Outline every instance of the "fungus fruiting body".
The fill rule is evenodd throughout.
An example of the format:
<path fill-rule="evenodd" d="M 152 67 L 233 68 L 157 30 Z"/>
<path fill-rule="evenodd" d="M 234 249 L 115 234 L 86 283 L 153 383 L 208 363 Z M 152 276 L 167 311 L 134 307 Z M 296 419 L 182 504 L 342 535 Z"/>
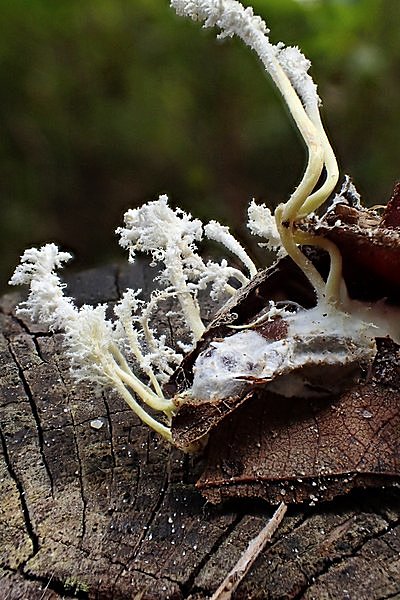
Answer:
<path fill-rule="evenodd" d="M 273 214 L 266 206 L 251 202 L 249 209 L 249 230 L 262 239 L 259 245 L 266 245 L 294 262 L 313 290 L 314 300 L 308 307 L 291 298 L 280 301 L 271 300 L 256 314 L 245 320 L 229 308 L 262 278 L 249 255 L 225 226 L 213 221 L 205 225 L 180 209 L 172 210 L 165 195 L 125 214 L 124 225 L 116 231 L 132 262 L 138 252 L 150 254 L 153 264 L 162 265 L 158 275 L 159 288 L 146 300 L 140 297 L 140 290 L 128 289 L 114 309 L 114 319 L 107 318 L 105 306 L 75 308 L 72 298 L 64 296 L 64 287 L 56 272 L 71 256 L 51 244 L 25 252 L 11 280 L 12 285 L 29 284 L 29 298 L 19 306 L 18 312 L 65 332 L 65 347 L 76 380 L 87 380 L 116 389 L 142 421 L 172 443 L 171 421 L 185 403 L 218 402 L 234 398 L 244 398 L 252 388 L 262 386 L 286 397 L 304 396 L 319 397 L 341 387 L 337 380 L 321 386 L 321 374 L 335 367 L 352 374 L 372 361 L 376 353 L 375 338 L 388 336 L 400 343 L 398 310 L 384 302 L 350 298 L 342 272 L 342 254 L 315 213 L 332 194 L 339 177 L 336 159 L 323 127 L 319 111 L 320 100 L 309 72 L 310 63 L 298 49 L 270 43 L 266 23 L 236 0 L 171 0 L 171 5 L 178 14 L 203 22 L 204 27 L 218 27 L 220 39 L 237 35 L 257 54 L 280 92 L 307 146 L 308 160 L 303 178 L 287 202 L 278 206 Z M 172 349 L 154 329 L 153 316 L 160 305 L 170 299 L 176 303 L 188 329 L 189 339 Z M 223 339 L 209 339 L 199 308 L 198 293 L 207 289 L 212 299 L 228 302 L 216 317 L 224 329 Z M 203 237 L 219 242 L 243 269 L 230 265 L 227 260 L 205 262 L 196 249 Z M 184 386 L 167 386 L 168 381 L 190 350 L 192 358 L 191 375 Z M 304 250 L 305 246 L 329 257 L 329 264 L 325 274 Z M 346 205 L 346 189 L 335 196 L 333 206 Z"/>

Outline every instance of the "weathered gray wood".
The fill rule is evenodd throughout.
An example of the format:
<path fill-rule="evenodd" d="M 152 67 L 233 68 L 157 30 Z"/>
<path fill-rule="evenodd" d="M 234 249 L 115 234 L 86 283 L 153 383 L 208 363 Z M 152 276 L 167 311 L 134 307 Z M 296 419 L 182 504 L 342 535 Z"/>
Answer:
<path fill-rule="evenodd" d="M 73 384 L 61 348 L 61 336 L 15 318 L 14 310 L 17 294 L 2 298 L 0 333 L 1 372 L 0 381 L 0 470 L 0 599 L 52 600 L 61 598 L 142 599 L 205 598 L 212 594 L 274 510 L 264 503 L 234 502 L 218 507 L 207 506 L 194 484 L 201 471 L 201 457 L 188 457 L 161 441 L 138 421 L 122 401 L 111 394 L 105 395 L 88 386 Z M 290 510 L 278 532 L 236 592 L 236 598 L 372 599 L 400 598 L 400 491 L 390 490 L 358 492 L 325 505 Z M 129 268 L 107 267 L 72 277 L 69 291 L 82 302 L 113 302 L 128 284 L 148 291 L 152 285 L 152 271 L 140 264 Z M 93 419 L 103 420 L 100 430 L 90 426 Z M 160 326 L 169 331 L 168 320 L 160 315 Z"/>

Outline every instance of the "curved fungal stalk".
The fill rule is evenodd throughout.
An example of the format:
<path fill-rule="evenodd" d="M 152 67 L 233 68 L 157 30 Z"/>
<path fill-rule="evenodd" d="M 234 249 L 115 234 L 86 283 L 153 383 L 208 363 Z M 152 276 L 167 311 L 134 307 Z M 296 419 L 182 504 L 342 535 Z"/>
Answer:
<path fill-rule="evenodd" d="M 280 51 L 279 56 L 280 63 L 287 74 L 295 90 L 301 99 L 302 103 L 307 114 L 317 131 L 320 137 L 320 143 L 322 147 L 324 155 L 324 165 L 326 173 L 325 181 L 320 188 L 312 193 L 304 202 L 296 217 L 303 218 L 320 207 L 325 202 L 332 192 L 338 182 L 339 174 L 338 166 L 336 158 L 322 123 L 319 107 L 321 102 L 317 93 L 317 88 L 308 72 L 311 63 L 301 52 L 297 47 L 287 47 Z M 286 213 L 283 218 L 288 218 Z"/>
<path fill-rule="evenodd" d="M 308 153 L 308 162 L 302 179 L 294 192 L 286 203 L 276 208 L 275 217 L 282 244 L 288 254 L 304 272 L 314 287 L 319 301 L 325 299 L 335 303 L 339 301 L 337 294 L 341 278 L 341 264 L 333 244 L 328 244 L 310 235 L 307 243 L 320 246 L 324 245 L 330 254 L 331 264 L 331 272 L 326 285 L 318 272 L 310 261 L 306 258 L 298 247 L 301 242 L 296 230 L 296 222 L 314 211 L 326 201 L 338 181 L 338 168 L 335 156 L 323 127 L 319 110 L 320 100 L 317 93 L 317 88 L 308 72 L 310 63 L 297 48 L 285 47 L 281 42 L 274 46 L 268 39 L 269 31 L 264 21 L 253 13 L 251 7 L 245 8 L 236 0 L 171 0 L 171 5 L 179 14 L 203 21 L 205 27 L 217 26 L 221 31 L 219 38 L 237 36 L 256 52 L 286 103 L 298 129 L 304 140 Z M 325 166 L 326 173 L 325 181 L 318 190 L 314 191 Z"/>
<path fill-rule="evenodd" d="M 245 250 L 232 234 L 229 232 L 229 228 L 217 222 L 212 220 L 205 226 L 204 230 L 207 238 L 213 240 L 222 244 L 233 254 L 238 258 L 247 269 L 249 271 L 250 277 L 254 277 L 257 273 L 257 269 L 254 263 Z"/>
<path fill-rule="evenodd" d="M 322 186 L 308 197 L 304 203 L 299 213 L 298 218 L 302 218 L 317 210 L 329 197 L 338 183 L 339 175 L 339 170 L 336 157 L 323 126 L 319 110 L 317 107 L 310 112 L 310 116 L 320 135 L 322 144 L 324 151 L 324 163 L 326 171 L 326 178 Z"/>

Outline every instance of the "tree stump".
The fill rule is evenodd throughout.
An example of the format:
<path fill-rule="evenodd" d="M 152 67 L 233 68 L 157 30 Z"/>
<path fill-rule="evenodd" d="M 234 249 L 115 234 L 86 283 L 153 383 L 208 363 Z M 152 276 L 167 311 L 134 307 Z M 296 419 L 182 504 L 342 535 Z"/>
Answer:
<path fill-rule="evenodd" d="M 15 317 L 14 308 L 21 295 L 5 295 L 1 302 L 1 329 L 0 428 L 1 446 L 0 507 L 1 533 L 0 600 L 52 600 L 64 598 L 130 599 L 202 599 L 211 596 L 252 539 L 271 516 L 274 509 L 264 502 L 234 501 L 216 507 L 206 503 L 194 485 L 202 469 L 202 458 L 187 456 L 169 446 L 140 422 L 119 397 L 73 382 L 61 345 L 61 336 Z M 285 599 L 400 599 L 400 490 L 358 491 L 323 505 L 290 508 L 280 528 L 237 590 L 234 598 Z M 152 270 L 139 262 L 129 267 L 112 266 L 81 273 L 70 279 L 68 293 L 83 303 L 115 302 L 127 285 L 147 291 L 152 288 Z M 166 316 L 160 326 L 173 335 Z"/>

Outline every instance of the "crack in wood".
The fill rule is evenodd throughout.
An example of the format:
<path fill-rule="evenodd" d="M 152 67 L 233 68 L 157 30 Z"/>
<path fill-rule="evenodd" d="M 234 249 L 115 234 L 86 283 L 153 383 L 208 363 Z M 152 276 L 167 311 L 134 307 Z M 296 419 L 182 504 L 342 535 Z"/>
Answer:
<path fill-rule="evenodd" d="M 309 579 L 306 585 L 294 596 L 292 600 L 300 600 L 304 597 L 305 593 L 309 593 L 322 577 L 326 575 L 331 569 L 341 565 L 348 560 L 357 556 L 364 547 L 367 544 L 373 540 L 377 540 L 395 528 L 400 522 L 400 518 L 394 523 L 390 524 L 386 522 L 386 527 L 372 535 L 365 538 L 350 551 L 352 552 L 345 553 L 338 557 L 337 558 L 327 559 L 323 568 L 317 573 L 313 574 L 311 581 Z M 352 519 L 354 517 L 350 517 L 348 521 Z"/>
<path fill-rule="evenodd" d="M 32 547 L 32 551 L 22 564 L 21 567 L 23 570 L 24 565 L 39 551 L 39 539 L 34 529 L 31 519 L 27 502 L 25 498 L 25 491 L 22 484 L 19 479 L 10 459 L 8 452 L 6 440 L 0 425 L 0 440 L 4 459 L 7 470 L 18 491 L 19 499 L 24 520 L 26 531 L 31 541 Z"/>
<path fill-rule="evenodd" d="M 110 410 L 109 404 L 106 398 L 105 394 L 102 394 L 103 401 L 105 405 L 108 422 L 108 426 L 110 445 L 110 451 L 112 463 L 110 468 L 111 472 L 111 487 L 114 482 L 114 470 L 116 467 L 116 457 L 114 447 L 114 438 L 113 429 L 112 416 Z"/>
<path fill-rule="evenodd" d="M 43 577 L 35 574 L 23 572 L 24 579 L 28 581 L 40 583 L 43 587 L 42 588 L 43 592 L 50 590 L 56 593 L 62 600 L 66 599 L 89 600 L 89 593 L 78 589 L 74 589 L 70 586 L 66 584 L 53 574 L 51 577 Z M 44 595 L 42 595 L 43 600 L 44 600 Z"/>
<path fill-rule="evenodd" d="M 181 588 L 186 597 L 202 591 L 195 586 L 195 580 L 196 578 L 211 558 L 229 537 L 242 520 L 244 516 L 243 514 L 239 514 L 229 526 L 222 532 L 220 536 L 215 542 L 207 553 L 203 557 L 190 575 L 190 576 L 186 581 L 181 584 Z M 211 593 L 209 589 L 207 593 Z"/>
<path fill-rule="evenodd" d="M 80 492 L 82 503 L 81 530 L 80 538 L 81 538 L 80 544 L 82 548 L 86 530 L 86 520 L 87 500 L 85 496 L 83 477 L 83 468 L 81 459 L 80 454 L 78 441 L 74 422 L 73 424 L 72 433 L 74 441 L 78 465 L 77 474 L 78 475 Z M 74 419 L 72 412 L 72 420 Z"/>
<path fill-rule="evenodd" d="M 62 582 L 55 579 L 53 574 L 49 577 L 36 576 L 28 573 L 21 573 L 19 569 L 15 570 L 2 566 L 2 570 L 3 574 L 7 574 L 9 576 L 20 576 L 23 581 L 29 583 L 36 583 L 40 584 L 39 592 L 42 592 L 40 597 L 37 596 L 38 600 L 45 600 L 47 590 L 48 591 L 54 591 L 62 600 L 67 599 L 87 598 L 87 595 L 77 595 L 70 590 L 67 589 Z M 15 594 L 16 590 L 9 589 L 6 595 L 0 597 L 3 600 L 8 600 L 11 598 L 16 598 Z M 30 597 L 24 596 L 23 600 L 30 600 Z M 4 590 L 0 590 L 1 593 Z"/>
<path fill-rule="evenodd" d="M 81 531 L 80 538 L 80 547 L 82 548 L 85 535 L 86 531 L 86 520 L 87 500 L 85 496 L 83 478 L 83 470 L 82 463 L 80 455 L 79 446 L 77 436 L 77 425 L 75 421 L 74 415 L 72 409 L 69 412 L 71 418 L 72 426 L 71 430 L 74 442 L 75 449 L 78 466 L 77 472 L 79 480 L 80 496 L 81 494 L 82 504 Z M 65 387 L 68 387 L 63 374 L 62 370 L 61 370 L 57 360 L 54 363 L 54 364 L 58 372 L 60 379 Z"/>
<path fill-rule="evenodd" d="M 9 346 L 9 350 L 17 368 L 19 377 L 30 406 L 33 418 L 35 422 L 40 453 L 45 470 L 49 480 L 51 496 L 54 498 L 54 484 L 53 477 L 45 453 L 44 431 L 42 427 L 41 421 L 35 399 L 21 364 L 13 347 L 12 341 L 6 338 Z"/>
<path fill-rule="evenodd" d="M 130 567 L 135 561 L 143 541 L 150 532 L 151 526 L 155 519 L 164 500 L 169 484 L 169 470 L 167 470 L 165 474 L 164 478 L 157 501 L 152 510 L 145 524 L 137 542 L 131 552 L 131 557 L 124 566 L 116 577 L 112 591 L 113 595 L 115 593 L 118 582 L 124 571 L 131 571 Z M 135 567 L 133 570 L 137 570 Z"/>

